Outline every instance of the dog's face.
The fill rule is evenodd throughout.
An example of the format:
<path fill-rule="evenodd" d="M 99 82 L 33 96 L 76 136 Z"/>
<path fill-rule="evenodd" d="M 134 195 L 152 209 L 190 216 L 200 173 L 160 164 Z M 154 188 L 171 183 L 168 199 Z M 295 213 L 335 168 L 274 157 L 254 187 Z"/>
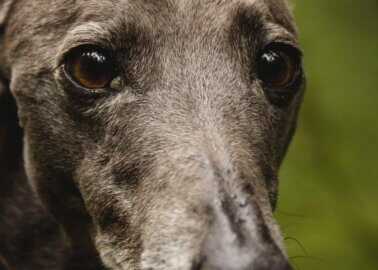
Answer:
<path fill-rule="evenodd" d="M 3 3 L 3 30 L 0 41 L 2 74 L 9 82 L 10 88 L 17 101 L 21 123 L 25 132 L 25 162 L 30 183 L 44 204 L 60 223 L 74 247 L 89 236 L 105 265 L 111 269 L 289 269 L 279 231 L 272 216 L 277 196 L 277 172 L 294 130 L 296 116 L 303 89 L 301 61 L 294 26 L 284 0 L 153 0 L 105 0 L 52 0 L 19 0 Z"/>

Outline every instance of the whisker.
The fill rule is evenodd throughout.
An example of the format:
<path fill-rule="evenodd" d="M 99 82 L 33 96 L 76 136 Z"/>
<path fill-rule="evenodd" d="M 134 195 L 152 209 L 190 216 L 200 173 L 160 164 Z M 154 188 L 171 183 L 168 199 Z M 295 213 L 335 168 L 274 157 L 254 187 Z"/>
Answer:
<path fill-rule="evenodd" d="M 297 224 L 294 223 L 290 223 L 280 226 L 282 230 L 286 230 L 285 229 L 293 226 Z"/>
<path fill-rule="evenodd" d="M 324 260 L 316 257 L 310 256 L 305 256 L 302 255 L 298 256 L 294 256 L 289 258 L 290 262 L 291 260 L 300 259 L 308 259 L 316 261 L 323 263 L 327 263 Z"/>
<path fill-rule="evenodd" d="M 300 247 L 306 256 L 309 256 L 306 250 L 303 245 L 298 241 L 300 240 L 298 240 L 293 237 L 287 237 L 283 239 L 285 240 L 283 241 L 290 240 L 291 240 L 297 243 Z"/>
<path fill-rule="evenodd" d="M 300 218 L 308 219 L 309 217 L 305 215 L 292 213 L 284 211 L 283 211 L 276 209 L 275 211 L 276 213 L 285 215 L 293 217 Z"/>
<path fill-rule="evenodd" d="M 296 270 L 300 270 L 300 268 L 298 264 L 293 260 L 289 258 L 289 260 L 292 265 L 292 267 L 293 265 Z"/>

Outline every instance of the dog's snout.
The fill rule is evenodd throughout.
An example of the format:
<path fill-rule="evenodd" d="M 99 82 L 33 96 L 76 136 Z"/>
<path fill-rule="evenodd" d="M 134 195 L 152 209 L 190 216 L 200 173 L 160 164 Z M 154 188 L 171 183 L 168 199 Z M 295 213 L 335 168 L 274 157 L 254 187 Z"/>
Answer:
<path fill-rule="evenodd" d="M 242 260 L 238 260 L 238 257 L 234 258 L 235 262 L 233 265 L 229 266 L 223 260 L 228 259 L 224 257 L 222 261 L 209 261 L 207 256 L 203 257 L 199 261 L 194 263 L 191 270 L 291 270 L 293 269 L 288 262 L 284 256 L 279 251 L 275 254 L 271 254 L 260 255 L 257 260 L 246 265 L 244 263 Z"/>
<path fill-rule="evenodd" d="M 203 244 L 198 257 L 193 264 L 192 270 L 290 270 L 292 269 L 282 251 L 277 245 L 272 235 L 272 228 L 265 222 L 259 205 L 255 197 L 233 190 L 240 195 L 228 196 L 229 191 L 225 188 L 219 190 L 218 199 L 209 208 L 210 221 Z"/>
<path fill-rule="evenodd" d="M 198 261 L 193 264 L 191 270 L 291 270 L 293 269 L 290 265 L 287 260 L 282 254 L 282 253 L 277 251 L 277 253 L 273 254 L 272 253 L 266 254 L 261 254 L 257 259 L 257 260 L 246 265 L 239 256 L 232 259 L 236 261 L 231 266 L 226 263 L 227 258 L 224 258 L 219 261 L 209 261 L 208 257 L 204 256 Z"/>

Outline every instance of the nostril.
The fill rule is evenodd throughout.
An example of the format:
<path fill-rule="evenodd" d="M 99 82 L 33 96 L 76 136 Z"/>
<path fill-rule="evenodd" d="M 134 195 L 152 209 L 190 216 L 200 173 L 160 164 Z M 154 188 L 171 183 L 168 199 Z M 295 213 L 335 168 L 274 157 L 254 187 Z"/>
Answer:
<path fill-rule="evenodd" d="M 204 268 L 203 269 L 204 264 L 206 261 L 206 256 L 202 257 L 200 259 L 196 260 L 193 262 L 191 270 L 203 270 Z"/>

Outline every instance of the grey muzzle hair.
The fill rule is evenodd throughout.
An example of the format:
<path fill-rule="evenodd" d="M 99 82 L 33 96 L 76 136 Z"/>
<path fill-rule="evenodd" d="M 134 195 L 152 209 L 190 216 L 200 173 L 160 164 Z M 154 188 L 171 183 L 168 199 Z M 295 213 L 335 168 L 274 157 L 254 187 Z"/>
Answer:
<path fill-rule="evenodd" d="M 294 132 L 297 114 L 304 89 L 304 75 L 296 31 L 286 0 L 147 0 L 2 0 L 0 6 L 0 177 L 0 269 L 25 270 L 41 269 L 188 270 L 291 270 L 282 237 L 273 216 L 278 194 L 278 170 Z"/>

